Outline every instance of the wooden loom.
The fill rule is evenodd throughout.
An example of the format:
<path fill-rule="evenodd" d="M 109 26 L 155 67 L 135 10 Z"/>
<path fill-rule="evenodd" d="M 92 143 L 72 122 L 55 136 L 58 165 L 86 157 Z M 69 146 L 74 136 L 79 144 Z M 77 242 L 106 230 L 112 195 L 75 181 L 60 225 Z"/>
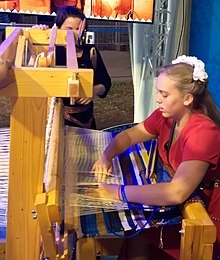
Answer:
<path fill-rule="evenodd" d="M 60 187 L 62 167 L 63 151 L 62 103 L 60 101 L 55 109 L 54 122 L 52 130 L 52 143 L 51 162 L 49 169 L 52 185 L 48 193 L 43 193 L 43 184 L 45 153 L 45 136 L 48 102 L 49 97 L 65 97 L 92 96 L 93 70 L 78 69 L 76 55 L 68 55 L 67 60 L 67 68 L 54 68 L 54 52 L 56 44 L 66 45 L 68 53 L 76 53 L 73 32 L 53 29 L 52 31 L 43 31 L 39 29 L 7 28 L 7 38 L 0 47 L 0 59 L 4 61 L 9 58 L 13 65 L 2 77 L 0 83 L 6 86 L 0 90 L 0 95 L 10 97 L 12 107 L 10 127 L 11 131 L 9 180 L 6 255 L 1 257 L 8 260 L 15 259 L 21 260 L 39 259 L 41 241 L 42 237 L 45 256 L 50 259 L 69 259 L 69 249 L 68 236 L 71 231 L 78 228 L 78 218 L 65 219 L 64 247 L 61 254 L 56 246 L 54 232 L 52 226 L 52 222 L 60 222 Z M 204 208 L 199 202 L 186 205 L 183 209 L 181 252 L 181 259 L 212 259 L 213 244 L 216 238 L 216 232 L 215 227 Z M 96 259 L 97 255 L 117 254 L 118 246 L 112 245 L 109 252 L 108 237 L 100 240 L 96 238 L 89 237 L 80 239 L 77 244 L 77 259 Z M 25 52 L 27 47 L 34 56 L 39 58 L 38 64 L 35 68 L 27 66 L 24 60 Z M 43 51 L 47 54 L 43 57 L 37 56 Z"/>
<path fill-rule="evenodd" d="M 6 40 L 2 43 L 0 49 L 1 69 L 4 73 L 1 74 L 1 84 L 6 86 L 0 90 L 0 95 L 10 97 L 11 103 L 11 119 L 10 123 L 11 135 L 8 204 L 8 215 L 6 253 L 6 259 L 39 259 L 40 245 L 40 226 L 38 221 L 33 220 L 33 212 L 36 212 L 35 203 L 36 195 L 43 192 L 43 184 L 45 153 L 45 136 L 48 102 L 48 97 L 77 97 L 81 96 L 88 97 L 92 97 L 93 89 L 93 70 L 89 69 L 78 69 L 75 46 L 75 37 L 72 31 L 58 30 L 55 28 L 51 31 L 43 31 L 39 29 L 11 28 L 7 28 L 6 32 L 7 36 Z M 50 68 L 54 62 L 54 52 L 56 44 L 66 45 L 67 53 L 71 53 L 67 59 L 67 68 Z M 28 48 L 32 55 L 38 57 L 38 65 L 36 68 L 23 66 L 23 58 L 26 54 L 25 49 Z M 6 60 L 12 63 L 13 67 L 7 70 Z M 45 58 L 37 55 L 43 51 L 45 52 Z"/>

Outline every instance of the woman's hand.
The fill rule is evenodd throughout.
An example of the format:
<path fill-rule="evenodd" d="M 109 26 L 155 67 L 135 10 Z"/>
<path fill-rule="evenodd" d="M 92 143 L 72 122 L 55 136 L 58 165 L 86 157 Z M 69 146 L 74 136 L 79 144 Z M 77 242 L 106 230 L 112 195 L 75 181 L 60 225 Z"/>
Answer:
<path fill-rule="evenodd" d="M 32 28 L 35 29 L 40 29 L 45 30 L 49 28 L 49 26 L 44 24 L 35 24 L 37 25 L 33 25 Z"/>
<path fill-rule="evenodd" d="M 79 97 L 81 98 L 75 98 L 75 103 L 85 105 L 87 105 L 92 102 L 93 98 Z"/>
<path fill-rule="evenodd" d="M 94 85 L 93 88 L 93 97 L 97 96 L 102 95 L 105 93 L 105 89 L 106 90 L 104 85 L 102 84 L 96 84 L 98 85 Z"/>
<path fill-rule="evenodd" d="M 84 193 L 88 196 L 100 198 L 104 199 L 115 200 L 119 200 L 118 191 L 120 187 L 119 185 L 113 184 L 99 184 L 98 188 L 94 189 L 89 189 Z"/>
<path fill-rule="evenodd" d="M 92 171 L 94 171 L 98 173 L 112 173 L 112 161 L 107 159 L 104 154 L 94 163 L 94 164 L 92 168 Z"/>
<path fill-rule="evenodd" d="M 93 88 L 93 96 L 92 98 L 88 98 L 84 97 L 75 98 L 75 103 L 79 104 L 86 105 L 92 102 L 95 96 L 102 95 L 105 91 L 105 87 L 101 84 L 97 84 L 99 85 L 94 85 Z"/>

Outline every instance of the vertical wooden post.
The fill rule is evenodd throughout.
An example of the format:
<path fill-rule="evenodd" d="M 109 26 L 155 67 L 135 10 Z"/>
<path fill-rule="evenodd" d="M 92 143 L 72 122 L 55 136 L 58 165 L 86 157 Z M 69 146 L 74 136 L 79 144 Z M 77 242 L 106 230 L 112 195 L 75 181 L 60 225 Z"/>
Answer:
<path fill-rule="evenodd" d="M 202 204 L 199 202 L 192 203 L 186 203 L 183 207 L 182 212 L 183 216 L 182 225 L 182 233 L 180 249 L 180 260 L 191 260 L 198 259 L 211 260 L 213 253 L 213 244 L 216 239 L 216 228 Z"/>
<path fill-rule="evenodd" d="M 38 216 L 37 216 L 40 227 L 43 244 L 44 248 L 44 252 L 45 258 L 51 259 L 55 260 L 58 259 L 58 254 L 56 245 L 55 240 L 55 236 L 50 219 L 48 210 L 47 205 L 47 195 L 46 193 L 42 193 L 37 195 L 35 204 L 36 206 Z"/>
<path fill-rule="evenodd" d="M 0 260 L 5 260 L 5 252 L 6 244 L 4 240 L 0 240 Z"/>
<path fill-rule="evenodd" d="M 10 161 L 9 180 L 8 203 L 7 241 L 6 248 L 6 259 L 10 260 L 14 259 L 19 260 L 35 260 L 39 259 L 40 249 L 40 229 L 37 220 L 33 219 L 32 210 L 35 210 L 35 199 L 37 194 L 43 192 L 43 183 L 45 152 L 45 134 L 46 122 L 47 98 L 11 98 L 12 107 L 10 127 L 11 131 L 10 144 Z"/>
<path fill-rule="evenodd" d="M 83 260 L 87 259 L 94 260 L 96 259 L 96 252 L 95 245 L 95 241 L 93 237 L 82 237 L 84 238 L 80 238 L 77 242 L 76 253 L 77 254 L 76 257 L 77 260 Z"/>

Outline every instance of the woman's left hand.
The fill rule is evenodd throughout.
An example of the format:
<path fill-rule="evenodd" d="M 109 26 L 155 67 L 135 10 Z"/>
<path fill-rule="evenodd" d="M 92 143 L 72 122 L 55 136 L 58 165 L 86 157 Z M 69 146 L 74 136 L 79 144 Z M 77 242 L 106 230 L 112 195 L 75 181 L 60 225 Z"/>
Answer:
<path fill-rule="evenodd" d="M 115 184 L 99 184 L 98 188 L 94 189 L 89 189 L 84 193 L 88 196 L 100 198 L 104 199 L 115 200 L 119 200 L 118 194 L 118 190 L 120 186 Z"/>
<path fill-rule="evenodd" d="M 93 98 L 99 95 L 102 95 L 104 93 L 105 89 L 103 85 L 101 84 L 97 84 L 99 85 L 94 85 L 93 88 L 93 97 L 91 98 L 83 97 L 75 98 L 75 103 L 79 104 L 86 105 L 93 101 Z"/>
<path fill-rule="evenodd" d="M 37 25 L 33 25 L 32 28 L 33 29 L 40 29 L 44 30 L 49 29 L 49 26 L 44 24 L 35 24 Z"/>
<path fill-rule="evenodd" d="M 73 99 L 75 100 L 75 103 L 83 105 L 87 105 L 92 102 L 94 97 L 100 95 L 102 95 L 104 93 L 105 89 L 105 87 L 101 84 L 97 84 L 99 85 L 94 85 L 93 88 L 93 96 L 92 98 L 82 97 L 77 98 Z"/>
<path fill-rule="evenodd" d="M 78 98 L 75 98 L 75 103 L 79 104 L 86 105 L 92 102 L 93 99 L 91 98 L 82 97 Z"/>

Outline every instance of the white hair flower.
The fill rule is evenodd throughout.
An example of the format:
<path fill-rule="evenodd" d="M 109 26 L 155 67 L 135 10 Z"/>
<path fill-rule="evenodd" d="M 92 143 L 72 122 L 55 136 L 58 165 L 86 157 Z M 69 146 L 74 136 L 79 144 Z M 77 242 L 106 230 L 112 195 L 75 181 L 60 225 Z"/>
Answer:
<path fill-rule="evenodd" d="M 205 67 L 204 63 L 200 60 L 193 56 L 189 56 L 183 55 L 176 58 L 176 59 L 172 61 L 172 64 L 182 63 L 186 63 L 192 65 L 194 69 L 193 74 L 193 80 L 196 81 L 200 80 L 199 81 L 203 82 L 208 78 L 208 74 L 205 71 Z"/>

